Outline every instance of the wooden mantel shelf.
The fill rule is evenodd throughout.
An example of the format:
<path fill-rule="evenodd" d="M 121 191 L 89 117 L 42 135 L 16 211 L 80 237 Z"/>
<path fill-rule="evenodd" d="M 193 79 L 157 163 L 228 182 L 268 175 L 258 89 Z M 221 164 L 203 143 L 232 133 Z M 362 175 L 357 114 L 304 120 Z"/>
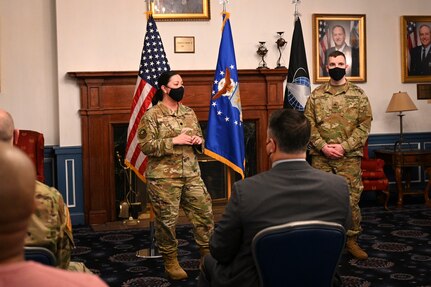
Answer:
<path fill-rule="evenodd" d="M 130 114 L 130 109 L 138 73 L 134 71 L 84 71 L 80 72 L 67 72 L 68 76 L 76 79 L 80 89 L 80 109 L 82 136 L 85 217 L 88 224 L 99 224 L 116 220 L 115 193 L 113 130 L 114 125 L 128 123 Z M 268 169 L 269 163 L 264 150 L 268 117 L 271 112 L 282 107 L 284 90 L 283 86 L 287 73 L 287 69 L 251 69 L 238 71 L 241 95 L 241 101 L 244 120 L 250 120 L 256 122 L 256 136 L 257 172 Z M 183 77 L 185 91 L 184 104 L 194 109 L 199 121 L 206 121 L 208 117 L 209 103 L 214 75 L 214 70 L 185 70 L 177 72 Z"/>
<path fill-rule="evenodd" d="M 74 78 L 108 78 L 113 77 L 117 78 L 126 77 L 137 77 L 138 73 L 137 71 L 80 71 L 78 72 L 68 72 L 67 75 Z M 249 69 L 239 70 L 239 74 L 240 82 L 241 84 L 241 75 L 255 75 L 259 74 L 264 75 L 270 75 L 275 76 L 280 75 L 286 77 L 287 73 L 287 69 L 283 68 L 279 69 Z M 210 76 L 212 79 L 214 76 L 214 70 L 179 70 L 177 71 L 180 75 L 195 76 L 203 76 L 205 77 Z"/>

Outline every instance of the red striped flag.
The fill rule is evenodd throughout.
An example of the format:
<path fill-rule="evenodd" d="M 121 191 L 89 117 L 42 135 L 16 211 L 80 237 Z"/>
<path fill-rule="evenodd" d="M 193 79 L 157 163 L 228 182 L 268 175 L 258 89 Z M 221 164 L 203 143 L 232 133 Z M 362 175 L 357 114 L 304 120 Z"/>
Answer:
<path fill-rule="evenodd" d="M 319 39 L 320 51 L 319 55 L 320 59 L 320 74 L 323 75 L 326 68 L 325 69 L 326 61 L 326 52 L 329 48 L 329 47 L 328 27 L 326 21 L 320 19 L 319 24 Z"/>
<path fill-rule="evenodd" d="M 151 106 L 151 102 L 157 88 L 157 80 L 160 74 L 170 69 L 161 38 L 157 29 L 156 23 L 150 13 L 147 23 L 147 28 L 143 46 L 138 77 L 131 108 L 131 112 L 128 129 L 127 142 L 125 154 L 125 164 L 129 167 L 143 180 L 147 162 L 146 156 L 141 151 L 137 139 L 137 133 L 138 127 L 143 115 Z"/>
<path fill-rule="evenodd" d="M 407 36 L 408 48 L 409 50 L 417 46 L 418 40 L 418 38 L 416 30 L 416 23 L 410 21 L 410 22 L 407 23 Z"/>
<path fill-rule="evenodd" d="M 411 21 L 410 20 L 407 24 L 407 43 L 408 47 L 407 52 L 407 63 L 408 63 L 407 67 L 410 67 L 410 61 L 411 57 L 410 54 L 410 50 L 416 47 L 418 43 L 418 37 L 416 29 L 416 23 Z"/>

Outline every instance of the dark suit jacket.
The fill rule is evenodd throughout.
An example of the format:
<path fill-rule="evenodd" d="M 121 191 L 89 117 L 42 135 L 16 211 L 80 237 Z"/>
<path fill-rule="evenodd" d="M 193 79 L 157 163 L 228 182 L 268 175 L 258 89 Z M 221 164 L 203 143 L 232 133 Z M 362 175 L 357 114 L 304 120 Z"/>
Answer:
<path fill-rule="evenodd" d="M 428 53 L 424 61 L 421 60 L 422 46 L 418 46 L 416 47 L 411 49 L 410 52 L 410 58 L 411 56 L 410 64 L 410 68 L 408 74 L 411 75 L 431 75 L 431 49 L 429 49 Z"/>
<path fill-rule="evenodd" d="M 271 226 L 299 220 L 324 220 L 342 224 L 347 230 L 351 223 L 351 214 L 348 187 L 345 179 L 340 176 L 323 172 L 312 167 L 305 161 L 292 161 L 280 163 L 268 171 L 235 183 L 233 188 L 231 197 L 210 241 L 211 255 L 218 261 L 212 269 L 206 271 L 210 274 L 211 286 L 233 286 L 237 287 L 246 286 L 258 286 L 259 282 L 258 275 L 253 260 L 251 248 L 251 242 L 256 233 L 265 228 Z"/>

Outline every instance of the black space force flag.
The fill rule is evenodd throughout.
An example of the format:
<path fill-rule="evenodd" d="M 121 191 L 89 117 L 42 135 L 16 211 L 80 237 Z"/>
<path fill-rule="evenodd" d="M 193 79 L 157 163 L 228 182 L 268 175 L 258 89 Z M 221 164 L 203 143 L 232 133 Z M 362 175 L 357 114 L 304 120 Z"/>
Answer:
<path fill-rule="evenodd" d="M 305 106 L 307 99 L 310 94 L 310 79 L 308 69 L 305 49 L 301 23 L 299 17 L 295 21 L 294 33 L 293 31 L 290 54 L 289 65 L 288 69 L 287 82 L 284 99 L 284 108 L 292 108 L 300 111 L 304 111 Z"/>

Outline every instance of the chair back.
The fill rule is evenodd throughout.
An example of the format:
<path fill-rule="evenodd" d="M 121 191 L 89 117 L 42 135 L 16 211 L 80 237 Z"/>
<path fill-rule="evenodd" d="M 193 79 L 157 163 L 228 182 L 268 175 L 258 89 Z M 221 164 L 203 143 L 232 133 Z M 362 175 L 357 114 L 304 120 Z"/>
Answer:
<path fill-rule="evenodd" d="M 18 130 L 18 129 L 14 131 L 14 139 L 13 141 L 15 146 L 16 146 L 26 153 L 34 163 L 36 170 L 37 180 L 44 183 L 44 138 L 43 134 L 36 131 L 28 130 Z"/>
<path fill-rule="evenodd" d="M 385 174 L 384 167 L 385 163 L 384 160 L 375 158 L 369 158 L 368 139 L 364 145 L 363 152 L 363 157 L 361 161 L 361 177 L 363 185 L 363 191 L 381 191 L 385 195 L 384 204 L 385 209 L 388 210 L 388 203 L 390 195 L 389 190 L 389 181 Z"/>
<path fill-rule="evenodd" d="M 56 266 L 56 259 L 54 255 L 49 249 L 42 247 L 35 247 L 25 246 L 25 258 L 27 261 L 29 260 L 37 262 L 45 265 L 52 266 Z"/>
<path fill-rule="evenodd" d="M 342 225 L 336 223 L 314 220 L 310 221 L 298 221 L 270 227 L 264 229 L 256 234 L 252 242 L 252 250 L 254 259 L 260 280 L 260 286 L 267 287 L 287 287 L 291 286 L 312 287 L 328 287 L 332 286 L 333 278 L 344 247 L 346 238 L 345 234 L 345 230 Z"/>

